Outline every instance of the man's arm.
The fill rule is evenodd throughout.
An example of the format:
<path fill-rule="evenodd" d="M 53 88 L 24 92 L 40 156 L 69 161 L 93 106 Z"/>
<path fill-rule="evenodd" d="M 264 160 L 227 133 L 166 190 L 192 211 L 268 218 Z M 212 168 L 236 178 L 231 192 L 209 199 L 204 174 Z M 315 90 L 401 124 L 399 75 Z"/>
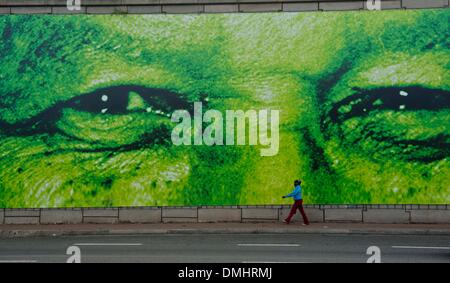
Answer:
<path fill-rule="evenodd" d="M 284 196 L 284 198 L 291 197 L 292 197 L 296 194 L 298 193 L 299 189 L 300 188 L 296 187 L 293 192 L 292 192 L 289 194 Z"/>

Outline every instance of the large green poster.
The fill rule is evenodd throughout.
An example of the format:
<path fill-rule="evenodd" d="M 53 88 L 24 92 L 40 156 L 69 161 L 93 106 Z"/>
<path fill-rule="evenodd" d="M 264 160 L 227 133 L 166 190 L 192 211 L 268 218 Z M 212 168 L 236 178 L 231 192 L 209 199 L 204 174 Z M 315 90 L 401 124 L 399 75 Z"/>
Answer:
<path fill-rule="evenodd" d="M 302 179 L 305 203 L 393 204 L 412 203 L 450 203 L 449 146 L 450 88 L 449 9 L 406 11 L 228 14 L 190 15 L 0 16 L 0 207 L 36 207 L 210 205 L 284 204 L 280 197 L 290 191 L 294 179 Z"/>

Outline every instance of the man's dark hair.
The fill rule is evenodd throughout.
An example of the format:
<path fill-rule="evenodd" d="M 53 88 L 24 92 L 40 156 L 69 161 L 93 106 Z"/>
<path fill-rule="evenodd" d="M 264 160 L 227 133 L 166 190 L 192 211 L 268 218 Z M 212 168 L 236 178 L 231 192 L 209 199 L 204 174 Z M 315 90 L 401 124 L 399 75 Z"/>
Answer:
<path fill-rule="evenodd" d="M 301 180 L 295 180 L 294 183 L 295 187 L 296 186 L 301 184 Z"/>

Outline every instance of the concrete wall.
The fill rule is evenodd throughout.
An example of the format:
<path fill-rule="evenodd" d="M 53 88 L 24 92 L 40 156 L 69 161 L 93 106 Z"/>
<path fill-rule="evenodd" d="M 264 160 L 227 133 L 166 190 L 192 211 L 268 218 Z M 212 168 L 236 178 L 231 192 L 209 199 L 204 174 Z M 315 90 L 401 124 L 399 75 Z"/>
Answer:
<path fill-rule="evenodd" d="M 255 0 L 81 0 L 81 10 L 77 11 L 69 11 L 66 7 L 67 0 L 0 0 L 0 14 L 110 14 L 125 14 L 182 13 L 208 13 L 253 12 L 286 12 L 309 11 L 360 10 L 367 9 L 366 5 L 367 1 L 361 0 Z M 382 0 L 381 9 L 405 9 L 449 7 L 449 0 Z"/>
<path fill-rule="evenodd" d="M 211 222 L 280 222 L 289 214 L 290 205 L 267 205 L 265 206 L 211 206 L 189 207 L 142 207 L 108 208 L 34 209 L 0 209 L 0 224 L 61 224 L 94 223 L 169 223 L 173 222 L 184 223 Z M 305 205 L 306 214 L 312 223 L 347 222 L 357 223 L 405 223 L 450 224 L 450 205 Z M 302 221 L 298 211 L 293 221 Z"/>

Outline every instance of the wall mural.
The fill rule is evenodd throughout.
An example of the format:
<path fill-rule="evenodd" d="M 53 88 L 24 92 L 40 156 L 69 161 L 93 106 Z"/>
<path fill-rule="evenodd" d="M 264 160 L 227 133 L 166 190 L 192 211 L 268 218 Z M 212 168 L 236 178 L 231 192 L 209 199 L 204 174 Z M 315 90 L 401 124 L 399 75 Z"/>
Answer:
<path fill-rule="evenodd" d="M 291 191 L 293 179 L 301 179 L 305 203 L 328 204 L 450 204 L 449 120 L 450 92 L 449 9 L 432 10 L 179 15 L 79 15 L 75 16 L 31 15 L 0 16 L 0 208 L 207 205 L 245 205 L 291 203 L 280 197 Z"/>

